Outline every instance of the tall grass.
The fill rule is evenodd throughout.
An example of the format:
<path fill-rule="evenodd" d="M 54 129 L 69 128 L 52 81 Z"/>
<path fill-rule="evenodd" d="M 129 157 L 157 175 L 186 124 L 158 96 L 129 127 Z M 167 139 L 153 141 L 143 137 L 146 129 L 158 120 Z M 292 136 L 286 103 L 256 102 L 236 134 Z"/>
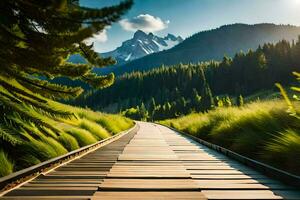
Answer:
<path fill-rule="evenodd" d="M 291 161 L 296 158 L 300 159 L 299 151 L 300 141 L 300 124 L 298 119 L 288 114 L 285 102 L 278 100 L 273 101 L 257 102 L 248 104 L 243 107 L 238 107 L 218 108 L 207 113 L 196 113 L 176 119 L 162 121 L 161 123 L 175 128 L 211 142 L 230 149 L 234 151 L 255 159 L 289 171 L 300 175 L 299 162 Z M 300 106 L 296 102 L 295 107 L 300 111 Z"/>
<path fill-rule="evenodd" d="M 9 175 L 9 174 L 13 172 L 14 165 L 13 164 L 9 159 L 7 154 L 1 149 L 0 150 L 0 177 L 3 176 Z"/>
<path fill-rule="evenodd" d="M 21 152 L 17 153 L 21 155 L 19 157 L 16 161 L 17 163 L 15 171 L 20 170 L 27 167 L 41 163 L 42 161 L 32 154 L 33 153 L 27 152 L 29 153 L 24 152 Z"/>
<path fill-rule="evenodd" d="M 79 117 L 89 119 L 87 120 L 93 121 L 99 124 L 104 128 L 110 132 L 114 134 L 115 134 L 128 129 L 134 125 L 133 121 L 129 119 L 118 115 L 114 115 L 108 114 L 91 112 L 87 110 L 82 110 L 79 112 L 77 112 L 79 116 Z"/>
<path fill-rule="evenodd" d="M 133 122 L 131 120 L 127 120 L 129 119 L 117 115 L 113 115 L 105 114 L 96 120 L 96 122 L 107 128 L 109 131 L 115 134 L 122 131 L 126 130 L 133 126 Z M 118 123 L 113 123 L 116 122 Z"/>
<path fill-rule="evenodd" d="M 290 173 L 291 172 L 295 174 L 299 174 L 300 164 L 300 136 L 299 131 L 297 132 L 294 130 L 289 129 L 282 132 L 277 136 L 269 143 L 267 144 L 264 155 L 263 156 L 264 159 L 269 162 L 274 163 L 274 165 L 279 166 L 284 169 L 290 169 Z"/>
<path fill-rule="evenodd" d="M 58 138 L 58 140 L 68 151 L 72 151 L 77 149 L 80 148 L 80 147 L 76 139 L 72 136 L 68 134 L 63 132 L 63 134 L 62 132 Z"/>
<path fill-rule="evenodd" d="M 55 151 L 57 156 L 58 156 L 68 153 L 68 150 L 58 141 L 50 137 L 48 137 L 44 136 L 43 138 L 42 136 L 42 141 L 47 144 L 51 146 Z"/>
<path fill-rule="evenodd" d="M 97 142 L 97 140 L 89 131 L 79 128 L 77 128 L 73 127 L 75 128 L 71 128 L 67 130 L 66 131 L 66 132 L 73 136 L 78 142 L 81 147 Z"/>
<path fill-rule="evenodd" d="M 132 120 L 118 116 L 101 113 L 56 102 L 42 97 L 29 91 L 14 80 L 9 83 L 14 87 L 27 92 L 30 96 L 23 97 L 28 101 L 33 101 L 36 103 L 30 106 L 25 103 L 13 103 L 18 112 L 11 112 L 4 110 L 5 113 L 1 116 L 6 119 L 0 121 L 0 140 L 1 148 L 7 153 L 0 152 L 0 177 L 8 174 L 15 170 L 19 170 L 67 153 L 83 146 L 91 144 L 115 134 L 130 128 L 133 124 Z M 0 86 L 0 90 L 10 97 L 14 97 L 9 91 Z M 41 110 L 41 105 L 37 99 L 47 101 Z"/>
<path fill-rule="evenodd" d="M 94 122 L 90 121 L 86 119 L 85 119 L 81 120 L 79 127 L 86 130 L 93 134 L 94 137 L 99 140 L 107 138 L 111 136 L 109 132 L 100 125 Z"/>

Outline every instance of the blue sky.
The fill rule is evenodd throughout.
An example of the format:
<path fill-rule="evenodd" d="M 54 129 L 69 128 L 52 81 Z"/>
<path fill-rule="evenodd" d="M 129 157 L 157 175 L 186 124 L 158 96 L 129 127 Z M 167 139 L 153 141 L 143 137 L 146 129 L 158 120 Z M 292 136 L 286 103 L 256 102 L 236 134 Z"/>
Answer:
<path fill-rule="evenodd" d="M 290 24 L 300 26 L 300 0 L 135 0 L 134 6 L 122 18 L 122 23 L 116 23 L 107 29 L 104 33 L 100 34 L 94 38 L 95 48 L 98 52 L 104 52 L 112 50 L 121 45 L 122 42 L 132 37 L 135 30 L 139 27 L 144 30 L 153 32 L 158 35 L 163 36 L 169 33 L 182 36 L 184 38 L 192 35 L 200 31 L 216 28 L 224 24 L 243 23 L 251 24 L 260 23 Z M 101 7 L 116 4 L 121 0 L 81 0 L 80 3 L 85 6 L 92 7 Z"/>

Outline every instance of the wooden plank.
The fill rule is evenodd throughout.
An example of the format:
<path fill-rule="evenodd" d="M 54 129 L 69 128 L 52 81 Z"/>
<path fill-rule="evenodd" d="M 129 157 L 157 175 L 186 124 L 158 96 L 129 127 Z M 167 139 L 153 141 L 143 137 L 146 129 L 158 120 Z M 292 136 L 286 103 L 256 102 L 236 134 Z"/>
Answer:
<path fill-rule="evenodd" d="M 23 198 L 32 199 L 78 199 L 91 198 L 96 200 L 107 199 L 146 199 L 213 199 L 300 199 L 300 192 L 279 182 L 269 178 L 243 165 L 186 138 L 169 129 L 147 123 L 139 123 L 141 130 L 135 135 L 124 137 L 108 145 L 103 148 L 65 165 L 44 176 L 40 176 L 34 180 L 7 194 L 4 198 L 13 199 Z"/>
<path fill-rule="evenodd" d="M 19 197 L 9 196 L 5 196 L 7 197 L 2 197 L 1 200 L 24 200 L 22 199 L 28 200 L 26 199 L 30 200 L 34 199 L 35 200 L 35 199 L 40 200 L 52 200 L 56 199 L 71 200 L 90 200 L 91 198 L 91 196 L 25 196 Z"/>
<path fill-rule="evenodd" d="M 100 186 L 100 190 L 107 190 L 111 189 L 126 190 L 132 189 L 136 190 L 141 189 L 162 190 L 163 189 L 184 190 L 184 189 L 189 190 L 198 190 L 199 188 L 194 182 L 188 179 L 105 179 L 101 185 Z"/>
<path fill-rule="evenodd" d="M 146 192 L 148 191 L 140 192 L 112 192 L 103 191 L 99 192 L 96 192 L 92 199 L 93 200 L 133 200 L 131 199 L 140 200 L 155 200 L 159 199 L 170 200 L 206 200 L 206 197 L 200 192 L 192 192 L 194 191 L 188 192 Z"/>
<path fill-rule="evenodd" d="M 202 190 L 201 192 L 209 199 L 211 200 L 216 199 L 222 200 L 227 199 L 240 199 L 238 200 L 247 199 L 247 200 L 254 199 L 278 199 L 282 199 L 284 198 L 275 194 L 271 191 L 265 190 L 254 190 L 250 191 L 236 190 Z"/>
<path fill-rule="evenodd" d="M 68 188 L 64 187 L 50 188 L 22 188 L 22 187 L 9 193 L 4 196 L 19 196 L 17 197 L 23 196 L 91 196 L 97 191 L 97 187 L 92 187 L 86 188 L 78 187 Z"/>
<path fill-rule="evenodd" d="M 193 179 L 194 181 L 195 182 L 199 184 L 206 184 L 210 185 L 215 184 L 254 184 L 252 183 L 259 184 L 280 184 L 280 182 L 272 179 L 221 179 L 213 180 L 203 179 L 197 180 L 199 179 Z"/>
<path fill-rule="evenodd" d="M 265 179 L 269 179 L 266 176 L 262 175 L 251 175 L 237 174 L 231 175 L 233 174 L 225 174 L 227 175 L 221 174 L 216 174 L 218 175 L 212 174 L 194 174 L 196 175 L 191 174 L 191 177 L 194 179 L 206 179 L 217 180 L 234 179 L 252 179 L 256 180 Z"/>
<path fill-rule="evenodd" d="M 24 198 L 31 199 L 89 199 L 97 190 L 103 179 L 117 160 L 119 155 L 127 144 L 134 134 L 122 136 L 122 138 L 105 146 L 78 159 L 70 162 L 52 171 L 45 175 L 41 175 L 32 181 L 23 185 L 23 186 L 6 194 L 3 198 L 14 199 Z M 119 151 L 112 151 L 112 149 L 116 149 Z"/>
<path fill-rule="evenodd" d="M 273 190 L 284 189 L 288 190 L 292 188 L 281 184 L 270 184 L 252 183 L 220 183 L 216 181 L 217 182 L 211 183 L 203 183 L 197 182 L 199 187 L 203 190 L 216 190 L 220 189 L 225 190 Z"/>

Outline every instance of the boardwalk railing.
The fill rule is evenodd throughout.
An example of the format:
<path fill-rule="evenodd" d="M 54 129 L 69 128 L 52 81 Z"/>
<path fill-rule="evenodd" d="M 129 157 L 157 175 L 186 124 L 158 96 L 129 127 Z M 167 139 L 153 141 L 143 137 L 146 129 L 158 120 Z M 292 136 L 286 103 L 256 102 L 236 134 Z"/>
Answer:
<path fill-rule="evenodd" d="M 282 170 L 276 168 L 258 161 L 249 158 L 241 155 L 230 150 L 203 140 L 194 136 L 165 125 L 162 125 L 173 130 L 174 131 L 179 133 L 199 143 L 204 145 L 209 148 L 221 153 L 248 166 L 255 169 L 259 171 L 265 175 L 283 182 L 289 185 L 291 185 L 300 188 L 300 176 L 297 176 Z M 163 124 L 158 124 L 161 125 Z"/>
<path fill-rule="evenodd" d="M 95 143 L 70 152 L 66 154 L 46 161 L 41 163 L 22 170 L 16 172 L 4 177 L 0 178 L 0 193 L 8 189 L 10 189 L 22 183 L 39 175 L 44 172 L 46 172 L 51 169 L 67 162 L 78 157 L 94 150 L 118 139 L 124 135 L 138 130 L 139 128 L 138 124 L 136 122 L 134 126 L 134 127 L 128 130 L 121 132 L 103 140 L 99 141 Z"/>

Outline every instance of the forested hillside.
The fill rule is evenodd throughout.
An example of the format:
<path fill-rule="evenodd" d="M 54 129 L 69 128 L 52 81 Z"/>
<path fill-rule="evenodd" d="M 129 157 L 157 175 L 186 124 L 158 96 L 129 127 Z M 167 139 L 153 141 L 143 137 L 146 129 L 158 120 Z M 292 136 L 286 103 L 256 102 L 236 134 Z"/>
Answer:
<path fill-rule="evenodd" d="M 256 49 L 260 44 L 269 43 L 275 43 L 284 39 L 291 42 L 294 38 L 296 40 L 300 32 L 300 28 L 295 26 L 287 25 L 263 24 L 248 25 L 246 24 L 235 24 L 231 25 L 226 25 L 216 29 L 200 32 L 191 36 L 178 45 L 171 49 L 157 53 L 152 54 L 115 68 L 114 67 L 109 70 L 121 75 L 126 72 L 139 71 L 148 70 L 163 65 L 172 65 L 180 63 L 186 64 L 212 60 L 222 60 L 224 55 L 231 57 L 241 50 L 246 51 L 249 49 Z"/>
<path fill-rule="evenodd" d="M 251 95 L 262 90 L 273 90 L 275 82 L 279 82 L 284 85 L 288 85 L 294 82 L 292 71 L 299 71 L 300 65 L 300 41 L 291 43 L 284 40 L 274 44 L 264 44 L 254 51 L 251 50 L 246 53 L 241 52 L 236 54 L 233 58 L 226 57 L 220 62 L 213 61 L 199 64 L 178 65 L 158 68 L 145 72 L 137 72 L 126 74 L 118 78 L 113 86 L 100 91 L 92 92 L 80 97 L 75 103 L 83 106 L 86 105 L 99 110 L 105 110 L 113 112 L 123 111 L 129 108 L 135 108 L 128 111 L 135 113 L 140 109 L 144 116 L 132 116 L 135 118 L 163 119 L 177 116 L 195 111 L 204 111 L 210 108 L 210 104 L 218 105 L 219 104 L 228 105 L 241 103 L 244 97 Z"/>
<path fill-rule="evenodd" d="M 123 1 L 117 5 L 98 9 L 81 7 L 78 1 L 69 0 L 55 1 L 44 1 L 28 0 L 24 1 L 0 1 L 1 14 L 0 21 L 0 58 L 1 62 L 0 75 L 0 177 L 64 154 L 68 152 L 111 136 L 133 126 L 133 121 L 120 116 L 97 113 L 87 109 L 83 109 L 56 102 L 60 100 L 68 100 L 76 97 L 84 91 L 81 87 L 70 87 L 48 81 L 56 77 L 67 77 L 75 80 L 79 80 L 95 88 L 102 88 L 110 86 L 114 81 L 114 75 L 99 76 L 93 72 L 93 67 L 103 67 L 115 63 L 112 58 L 100 58 L 91 45 L 87 45 L 84 41 L 118 20 L 124 12 L 132 6 L 132 0 Z M 77 64 L 68 62 L 69 55 L 80 54 L 85 60 L 85 64 Z"/>

